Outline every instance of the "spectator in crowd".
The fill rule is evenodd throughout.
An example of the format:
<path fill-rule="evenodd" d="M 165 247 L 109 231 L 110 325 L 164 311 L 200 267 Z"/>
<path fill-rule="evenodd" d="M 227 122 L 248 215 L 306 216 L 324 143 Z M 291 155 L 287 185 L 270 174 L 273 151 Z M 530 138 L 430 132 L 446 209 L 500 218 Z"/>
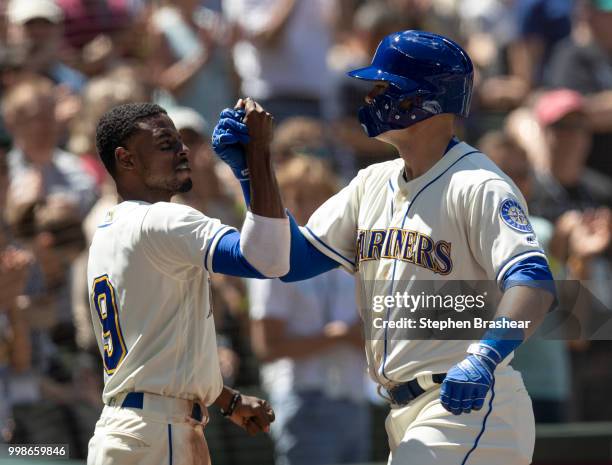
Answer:
<path fill-rule="evenodd" d="M 298 153 L 307 154 L 324 158 L 328 158 L 330 149 L 327 142 L 324 125 L 322 121 L 314 118 L 304 117 L 292 117 L 287 119 L 276 128 L 271 148 L 272 149 L 274 161 L 281 164 L 289 160 Z"/>
<path fill-rule="evenodd" d="M 66 280 L 75 258 L 84 245 L 81 232 L 81 218 L 74 204 L 52 195 L 32 202 L 28 208 L 15 211 L 16 204 L 13 197 L 4 195 L 9 185 L 7 158 L 3 153 L 0 159 L 0 211 L 11 220 L 12 232 L 8 231 L 0 220 L 0 361 L 0 374 L 3 397 L 3 406 L 10 409 L 11 423 L 2 422 L 3 436 L 17 443 L 69 443 L 75 457 L 83 456 L 87 438 L 79 437 L 78 432 L 93 428 L 94 417 L 84 422 L 88 403 L 84 402 L 90 389 L 86 370 L 72 371 L 77 365 L 63 358 L 65 345 L 61 346 L 64 331 L 59 323 L 70 332 L 71 323 L 69 289 Z M 15 248 L 12 237 L 28 248 L 28 252 Z M 78 385 L 71 385 L 74 378 Z"/>
<path fill-rule="evenodd" d="M 587 118 L 584 98 L 576 92 L 565 88 L 545 92 L 536 100 L 534 112 L 544 138 L 546 165 L 536 171 L 530 205 L 530 213 L 546 218 L 554 224 L 554 231 L 549 243 L 549 257 L 563 267 L 557 276 L 573 280 L 589 280 L 588 290 L 560 300 L 576 302 L 572 309 L 583 327 L 582 338 L 592 334 L 594 312 L 602 305 L 610 309 L 612 297 L 609 287 L 604 283 L 611 271 L 609 252 L 611 238 L 612 218 L 609 208 L 611 183 L 606 177 L 584 166 L 588 156 L 591 136 Z M 610 373 L 598 368 L 602 361 L 610 358 L 610 344 L 606 341 L 583 342 L 573 343 L 572 361 L 574 385 L 572 405 L 577 406 L 573 416 L 583 419 L 603 419 L 610 412 L 599 407 L 602 390 L 597 388 L 605 379 L 609 379 Z M 561 288 L 562 295 L 569 292 L 568 285 Z"/>
<path fill-rule="evenodd" d="M 511 73 L 522 79 L 528 89 L 536 88 L 542 83 L 543 71 L 547 66 L 552 51 L 556 44 L 569 36 L 571 31 L 571 21 L 575 0 L 516 0 L 514 5 L 517 23 L 517 37 L 511 46 L 509 52 Z"/>
<path fill-rule="evenodd" d="M 608 180 L 597 173 L 585 167 L 591 144 L 591 133 L 586 116 L 585 101 L 579 93 L 566 89 L 559 89 L 543 93 L 536 102 L 534 111 L 537 121 L 543 129 L 549 168 L 548 172 L 537 172 L 533 195 L 530 205 L 531 212 L 554 222 L 565 212 L 571 210 L 583 211 L 588 209 L 611 205 L 612 199 L 612 186 Z"/>
<path fill-rule="evenodd" d="M 82 49 L 98 37 L 103 36 L 111 36 L 131 26 L 131 13 L 128 0 L 55 0 L 65 16 L 64 27 L 64 36 L 68 45 L 77 50 Z"/>
<path fill-rule="evenodd" d="M 79 266 L 78 257 L 85 247 L 85 240 L 82 230 L 82 219 L 75 205 L 60 196 L 52 195 L 32 203 L 25 208 L 15 208 L 12 201 L 7 210 L 10 218 L 11 229 L 17 239 L 28 246 L 36 258 L 36 265 L 26 291 L 30 294 L 41 298 L 39 308 L 41 319 L 49 322 L 48 328 L 52 328 L 57 324 L 67 325 L 71 332 L 73 324 L 72 317 L 71 282 L 76 269 L 80 273 L 85 272 L 85 266 Z"/>
<path fill-rule="evenodd" d="M 58 148 L 59 129 L 56 117 L 56 89 L 50 81 L 43 77 L 33 76 L 24 79 L 5 92 L 2 103 L 2 113 L 9 131 L 14 141 L 14 148 L 8 153 L 9 173 L 11 184 L 12 198 L 27 208 L 29 201 L 34 203 L 52 195 L 62 196 L 66 202 L 74 203 L 82 219 L 96 201 L 96 193 L 93 180 L 83 169 L 79 158 Z"/>
<path fill-rule="evenodd" d="M 139 45 L 145 29 L 145 24 L 134 5 L 128 0 L 55 0 L 62 10 L 65 18 L 64 25 L 64 38 L 66 55 L 70 56 L 77 66 L 88 75 L 95 75 L 109 70 L 117 63 L 136 53 L 135 48 Z"/>
<path fill-rule="evenodd" d="M 0 397 L 2 401 L 0 405 L 0 443 L 8 442 L 12 439 L 14 426 L 13 420 L 12 403 L 9 386 L 11 376 L 29 369 L 31 359 L 30 354 L 29 325 L 23 314 L 17 306 L 15 295 L 8 299 L 5 288 L 2 292 L 0 307 Z M 19 255 L 12 251 L 2 250 L 0 270 L 3 276 L 0 280 L 0 285 L 17 285 L 16 289 L 25 282 L 25 273 L 21 270 L 27 270 L 27 263 L 15 258 Z"/>
<path fill-rule="evenodd" d="M 330 75 L 326 61 L 328 51 L 332 43 L 332 33 L 336 0 L 224 0 L 223 5 L 227 18 L 238 27 L 238 40 L 233 49 L 234 64 L 241 81 L 240 93 L 254 98 L 280 122 L 290 116 L 300 116 L 320 117 L 324 114 L 323 103 L 328 100 Z"/>
<path fill-rule="evenodd" d="M 370 164 L 395 157 L 395 152 L 392 146 L 381 142 L 373 138 L 368 138 L 356 117 L 359 109 L 364 104 L 363 97 L 369 90 L 366 82 L 349 78 L 345 72 L 368 64 L 382 38 L 393 32 L 404 29 L 419 29 L 417 20 L 406 15 L 399 15 L 382 0 L 368 0 L 356 10 L 353 21 L 354 35 L 333 48 L 330 53 L 330 61 L 333 74 L 335 106 L 330 110 L 333 127 L 335 149 L 338 158 L 346 164 L 346 159 L 353 161 L 352 172 L 348 177 L 352 177 L 355 169 L 364 168 Z"/>
<path fill-rule="evenodd" d="M 7 40 L 7 4 L 6 0 L 3 0 L 0 4 L 0 44 L 5 44 Z"/>
<path fill-rule="evenodd" d="M 12 242 L 2 216 L 5 210 L 7 193 L 9 185 L 8 170 L 6 159 L 6 153 L 0 148 L 0 400 L 0 443 L 8 441 L 12 438 L 12 421 L 11 398 L 9 394 L 9 385 L 11 373 L 20 373 L 30 368 L 31 352 L 28 323 L 18 304 L 18 298 L 24 291 L 28 273 L 32 260 L 31 254 L 24 250 L 16 247 Z"/>
<path fill-rule="evenodd" d="M 569 404 L 571 390 L 570 369 L 570 358 L 566 342 L 562 340 L 544 340 L 541 332 L 528 340 L 517 350 L 512 364 L 521 373 L 533 403 L 534 416 L 537 422 L 559 422 L 568 420 Z M 480 141 L 478 146 L 482 152 L 487 154 L 515 183 L 528 202 L 533 192 L 533 174 L 526 153 L 514 139 L 502 131 L 493 131 L 486 134 Z M 553 224 L 541 217 L 531 215 L 529 219 L 542 248 L 549 253 L 549 245 L 553 235 Z M 553 265 L 552 270 L 558 277 L 563 274 Z"/>
<path fill-rule="evenodd" d="M 263 363 L 261 371 L 263 385 L 277 414 L 272 430 L 278 465 L 354 463 L 365 462 L 369 460 L 369 419 L 364 387 L 365 364 L 362 349 L 361 322 L 356 309 L 354 280 L 340 270 L 334 270 L 311 280 L 289 284 L 276 280 L 249 282 L 250 311 L 252 322 L 252 340 L 254 352 Z M 287 207 L 295 214 L 298 222 L 305 221 L 318 206 L 336 190 L 332 174 L 321 160 L 304 156 L 298 156 L 287 162 L 278 173 L 279 184 Z"/>
<path fill-rule="evenodd" d="M 496 113 L 504 113 L 517 107 L 525 98 L 530 90 L 530 83 L 513 71 L 510 58 L 515 47 L 518 42 L 517 3 L 503 0 L 488 0 L 477 2 L 461 0 L 456 11 L 461 19 L 461 28 L 466 38 L 466 47 L 476 69 L 476 92 L 474 100 L 472 119 L 476 116 L 477 121 L 470 121 L 472 127 L 480 123 L 487 129 L 486 117 L 499 124 L 499 119 L 495 120 Z M 481 123 L 481 118 L 486 120 Z"/>
<path fill-rule="evenodd" d="M 466 46 L 475 67 L 475 89 L 473 111 L 466 125 L 467 137 L 477 139 L 486 132 L 500 127 L 508 112 L 517 108 L 529 98 L 531 92 L 541 84 L 543 71 L 553 46 L 570 34 L 570 21 L 574 0 L 487 0 L 476 2 L 460 0 L 456 10 L 461 19 L 462 30 L 466 39 Z"/>
<path fill-rule="evenodd" d="M 585 98 L 584 112 L 587 117 L 594 134 L 588 165 L 594 169 L 612 178 L 612 163 L 610 163 L 610 147 L 612 147 L 612 2 L 605 0 L 586 0 L 585 14 L 586 33 L 581 34 L 577 32 L 572 38 L 565 41 L 557 47 L 550 61 L 550 65 L 547 70 L 547 82 L 550 86 L 570 88 L 582 94 Z"/>
<path fill-rule="evenodd" d="M 61 198 L 50 196 L 38 202 L 19 216 L 12 214 L 15 237 L 32 251 L 36 259 L 21 300 L 21 310 L 27 316 L 30 326 L 29 338 L 32 349 L 29 363 L 30 369 L 21 373 L 12 372 L 9 384 L 9 397 L 13 407 L 15 425 L 14 438 L 15 443 L 64 443 L 70 445 L 71 457 L 85 457 L 88 437 L 84 433 L 93 429 L 99 407 L 99 378 L 94 382 L 92 367 L 96 364 L 83 362 L 88 358 L 87 354 L 75 354 L 74 331 L 71 312 L 71 278 L 76 266 L 78 255 L 83 251 L 85 243 L 81 228 L 81 218 L 74 204 L 63 202 Z M 9 213 L 12 206 L 9 200 Z"/>
<path fill-rule="evenodd" d="M 436 33 L 443 34 L 457 42 L 462 42 L 462 35 L 460 29 L 460 19 L 457 13 L 462 5 L 456 0 L 384 0 L 386 9 L 388 9 L 405 24 L 416 23 L 418 26 L 413 28 L 429 31 Z"/>
<path fill-rule="evenodd" d="M 80 93 L 86 81 L 85 77 L 79 72 L 63 63 L 61 59 L 63 12 L 53 0 L 10 0 L 8 11 L 8 16 L 11 29 L 9 37 L 10 42 L 13 46 L 21 48 L 23 52 L 20 62 L 21 68 L 27 71 L 44 75 L 57 84 L 65 86 L 74 94 Z"/>
<path fill-rule="evenodd" d="M 178 1 L 164 1 L 162 7 L 155 10 L 151 18 L 152 42 L 151 67 L 155 82 L 160 89 L 166 92 L 166 98 L 173 99 L 176 105 L 192 107 L 206 120 L 216 121 L 221 110 L 227 105 L 231 95 L 230 89 L 228 49 L 231 34 L 227 26 L 219 14 L 202 6 L 198 0 L 180 0 Z M 172 100 L 166 102 L 162 95 L 157 99 L 167 107 L 172 107 Z"/>
<path fill-rule="evenodd" d="M 79 423 L 77 411 L 93 407 L 91 403 L 82 402 L 77 409 L 73 404 L 76 386 L 71 385 L 75 378 L 82 383 L 76 392 L 84 396 L 88 393 L 86 370 L 78 375 L 74 370 L 77 364 L 64 358 L 63 353 L 73 353 L 74 330 L 71 286 L 75 275 L 83 273 L 83 260 L 77 260 L 85 246 L 81 222 L 96 198 L 93 181 L 80 166 L 80 159 L 57 148 L 58 129 L 55 117 L 55 87 L 48 79 L 34 76 L 25 79 L 7 90 L 2 103 L 3 114 L 14 141 L 14 146 L 8 155 L 11 184 L 7 215 L 16 237 L 33 252 L 36 261 L 30 273 L 25 291 L 24 306 L 31 328 L 29 335 L 32 347 L 31 369 L 21 373 L 12 373 L 9 385 L 9 396 L 13 405 L 15 421 L 15 441 L 26 443 L 69 443 L 74 446 L 75 456 L 84 456 L 86 437 L 79 437 L 79 432 L 93 428 L 97 411 L 84 423 Z M 63 427 L 49 428 L 49 423 L 41 422 L 32 412 L 39 412 L 47 420 L 60 423 Z"/>
<path fill-rule="evenodd" d="M 149 96 L 145 88 L 141 74 L 136 67 L 126 66 L 117 67 L 106 73 L 91 79 L 83 90 L 82 99 L 82 107 L 77 118 L 73 119 L 69 128 L 68 150 L 80 157 L 85 169 L 95 180 L 97 188 L 106 189 L 106 181 L 114 185 L 96 152 L 95 143 L 95 130 L 97 122 L 104 113 L 112 107 L 121 104 L 148 100 Z"/>
<path fill-rule="evenodd" d="M 573 240 L 584 241 L 579 250 L 581 259 L 568 262 L 578 279 L 600 279 L 610 274 L 610 261 L 601 254 L 607 251 L 609 242 L 610 214 L 609 207 L 612 203 L 612 185 L 608 178 L 585 166 L 591 142 L 591 134 L 586 116 L 585 101 L 577 92 L 565 89 L 559 89 L 543 93 L 536 102 L 534 111 L 536 119 L 543 130 L 548 169 L 536 171 L 533 194 L 530 200 L 530 210 L 532 214 L 542 216 L 555 224 L 555 233 L 550 245 L 551 255 L 564 262 L 569 258 Z M 598 293 L 600 299 L 608 303 L 612 302 L 612 296 L 609 289 L 602 289 L 603 294 Z M 577 262 L 590 265 L 587 269 L 576 270 Z"/>

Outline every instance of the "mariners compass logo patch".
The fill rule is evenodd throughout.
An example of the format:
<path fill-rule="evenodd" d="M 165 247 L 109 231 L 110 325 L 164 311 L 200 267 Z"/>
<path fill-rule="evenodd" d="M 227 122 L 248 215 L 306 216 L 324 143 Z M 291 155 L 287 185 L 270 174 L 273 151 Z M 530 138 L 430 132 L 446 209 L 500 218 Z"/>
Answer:
<path fill-rule="evenodd" d="M 527 216 L 518 202 L 513 199 L 506 199 L 501 203 L 500 210 L 500 215 L 503 221 L 510 227 L 520 232 L 527 233 L 534 232 Z"/>

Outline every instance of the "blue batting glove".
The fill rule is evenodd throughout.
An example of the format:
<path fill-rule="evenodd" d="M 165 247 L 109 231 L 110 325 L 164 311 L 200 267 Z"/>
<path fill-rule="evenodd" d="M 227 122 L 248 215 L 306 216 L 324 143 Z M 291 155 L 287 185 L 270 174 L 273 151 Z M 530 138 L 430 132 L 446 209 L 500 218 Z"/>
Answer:
<path fill-rule="evenodd" d="M 472 410 L 480 410 L 483 406 L 486 395 L 495 382 L 493 373 L 498 365 L 523 342 L 525 335 L 523 330 L 514 327 L 512 319 L 505 316 L 494 319 L 495 326 L 484 334 L 480 342 L 471 344 L 467 351 L 469 355 L 462 361 L 450 369 L 441 386 L 440 397 L 441 402 L 445 409 L 456 415 L 463 413 L 468 413 Z"/>
<path fill-rule="evenodd" d="M 249 142 L 248 128 L 242 121 L 245 115 L 244 110 L 237 110 L 226 108 L 220 114 L 220 118 L 213 131 L 212 138 L 212 145 L 213 149 L 220 159 L 226 163 L 231 169 L 235 177 L 239 180 L 247 208 L 250 204 L 250 182 L 248 166 L 244 149 L 244 145 Z"/>
<path fill-rule="evenodd" d="M 485 398 L 494 381 L 493 372 L 497 364 L 491 360 L 475 355 L 470 355 L 449 370 L 446 377 L 443 382 L 440 393 L 440 400 L 445 409 L 456 415 L 463 413 L 469 413 L 473 410 L 480 410 L 483 406 Z"/>
<path fill-rule="evenodd" d="M 248 180 L 249 176 L 246 156 L 243 145 L 249 143 L 248 127 L 241 121 L 245 114 L 243 110 L 235 110 L 228 108 L 222 111 L 218 122 L 213 131 L 212 138 L 212 145 L 213 149 L 220 159 L 228 165 L 238 180 L 243 181 Z"/>

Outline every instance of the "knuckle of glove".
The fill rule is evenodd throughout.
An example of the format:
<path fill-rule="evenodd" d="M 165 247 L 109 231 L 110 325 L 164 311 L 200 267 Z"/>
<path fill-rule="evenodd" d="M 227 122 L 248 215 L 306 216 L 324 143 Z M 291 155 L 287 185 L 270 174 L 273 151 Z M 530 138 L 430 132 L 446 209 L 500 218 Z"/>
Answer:
<path fill-rule="evenodd" d="M 490 383 L 492 375 L 487 366 L 484 365 L 478 358 L 473 356 L 470 356 L 464 360 L 457 365 L 457 368 L 464 374 L 466 381 L 475 382 L 479 382 Z"/>
<path fill-rule="evenodd" d="M 226 130 L 238 132 L 248 134 L 248 127 L 241 122 L 233 119 L 227 118 L 223 118 L 218 123 L 218 127 Z"/>
<path fill-rule="evenodd" d="M 231 119 L 236 121 L 241 122 L 243 117 L 244 117 L 244 110 L 237 110 L 229 108 L 225 108 L 225 109 L 221 111 L 219 118 L 222 119 Z"/>

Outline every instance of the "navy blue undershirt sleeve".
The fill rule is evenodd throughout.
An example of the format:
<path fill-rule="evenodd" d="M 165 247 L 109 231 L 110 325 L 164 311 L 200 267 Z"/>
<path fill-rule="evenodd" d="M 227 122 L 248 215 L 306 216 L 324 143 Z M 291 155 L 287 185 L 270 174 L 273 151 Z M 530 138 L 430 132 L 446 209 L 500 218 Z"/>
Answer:
<path fill-rule="evenodd" d="M 326 272 L 338 267 L 340 264 L 321 252 L 306 239 L 299 228 L 298 224 L 289 212 L 287 212 L 290 221 L 291 239 L 290 270 L 288 274 L 280 278 L 283 282 L 294 282 L 308 279 Z"/>

